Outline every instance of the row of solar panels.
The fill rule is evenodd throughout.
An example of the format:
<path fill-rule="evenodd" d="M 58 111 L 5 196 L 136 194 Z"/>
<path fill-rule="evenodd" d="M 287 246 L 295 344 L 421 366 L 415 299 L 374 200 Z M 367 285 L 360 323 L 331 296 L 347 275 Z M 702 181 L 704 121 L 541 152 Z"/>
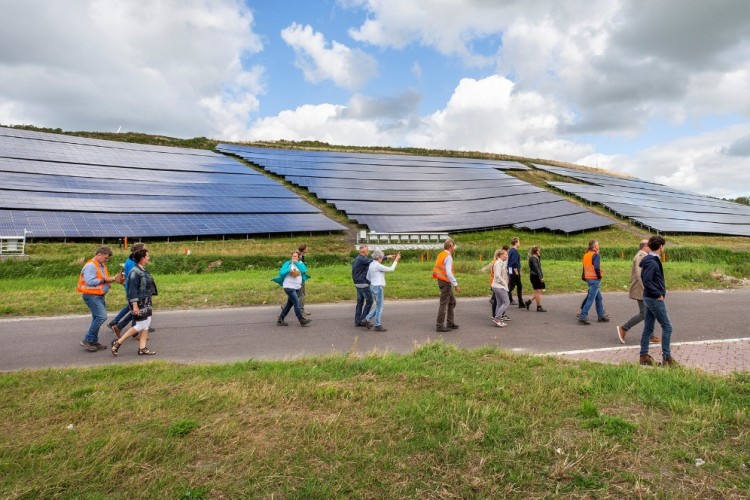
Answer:
<path fill-rule="evenodd" d="M 554 194 L 506 174 L 507 162 L 501 167 L 497 162 L 466 160 L 461 164 L 456 158 L 434 158 L 361 155 L 354 153 L 318 153 L 220 144 L 217 149 L 240 157 L 309 191 L 346 214 L 348 218 L 377 232 L 467 231 L 502 227 L 519 226 L 568 232 L 574 232 L 603 227 L 613 224 L 613 220 L 597 215 Z M 373 166 L 369 161 L 378 161 Z"/>
<path fill-rule="evenodd" d="M 208 151 L 133 144 L 88 139 L 12 129 L 0 128 L 0 235 L 22 234 L 25 228 L 38 238 L 146 236 L 155 237 L 230 234 L 250 234 L 341 231 L 347 229 L 324 215 L 319 210 L 279 183 L 229 157 Z"/>
<path fill-rule="evenodd" d="M 577 180 L 582 183 L 560 182 L 547 183 L 560 191 L 574 195 L 588 202 L 601 204 L 619 216 L 629 219 L 655 232 L 678 233 L 715 234 L 742 236 L 750 236 L 750 207 L 739 204 L 679 190 L 658 184 L 635 179 L 628 179 L 600 173 L 584 172 L 567 168 L 543 166 L 539 165 L 540 169 Z"/>

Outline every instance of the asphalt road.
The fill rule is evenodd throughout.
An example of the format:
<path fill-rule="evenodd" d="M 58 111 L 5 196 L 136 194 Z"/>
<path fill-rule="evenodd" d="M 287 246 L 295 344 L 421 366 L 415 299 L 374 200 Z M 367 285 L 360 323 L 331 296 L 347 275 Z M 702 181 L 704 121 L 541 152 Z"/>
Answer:
<path fill-rule="evenodd" d="M 547 353 L 621 346 L 615 334 L 615 326 L 626 321 L 638 308 L 624 293 L 604 293 L 604 305 L 613 321 L 598 324 L 593 306 L 589 318 L 594 322 L 589 326 L 578 325 L 575 315 L 583 298 L 583 294 L 547 295 L 543 300 L 547 313 L 515 308 L 508 310 L 512 320 L 507 328 L 498 328 L 491 322 L 488 298 L 457 298 L 456 319 L 460 329 L 442 334 L 435 332 L 438 299 L 401 301 L 388 300 L 387 287 L 383 324 L 389 331 L 381 332 L 354 327 L 354 303 L 310 304 L 312 324 L 302 328 L 291 313 L 287 318 L 289 327 L 280 327 L 275 324 L 280 305 L 243 308 L 159 312 L 157 303 L 152 325 L 157 331 L 151 334 L 149 347 L 157 352 L 157 356 L 137 356 L 137 343 L 129 340 L 121 349 L 117 359 L 108 351 L 87 352 L 78 344 L 90 322 L 90 315 L 38 318 L 0 319 L 0 371 L 89 366 L 163 359 L 183 363 L 217 363 L 251 359 L 280 360 L 312 355 L 353 352 L 366 353 L 371 351 L 409 353 L 417 345 L 436 339 L 443 339 L 462 348 L 472 348 L 489 345 L 518 352 Z M 724 339 L 748 337 L 750 289 L 725 291 L 670 292 L 666 298 L 674 328 L 672 342 Z M 100 331 L 100 342 L 108 345 L 115 336 L 104 325 Z M 638 344 L 642 327 L 637 325 L 626 340 L 631 345 Z M 661 335 L 657 324 L 656 334 Z"/>

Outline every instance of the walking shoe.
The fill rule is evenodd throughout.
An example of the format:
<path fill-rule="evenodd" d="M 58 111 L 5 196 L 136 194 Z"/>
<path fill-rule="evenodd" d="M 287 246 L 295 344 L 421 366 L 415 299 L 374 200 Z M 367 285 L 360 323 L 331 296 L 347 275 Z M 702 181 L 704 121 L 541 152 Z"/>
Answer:
<path fill-rule="evenodd" d="M 606 315 L 597 319 L 598 322 L 609 322 L 610 320 L 609 316 Z"/>
<path fill-rule="evenodd" d="M 437 326 L 436 328 L 436 332 L 442 332 L 442 333 L 450 331 L 448 327 L 447 329 L 445 326 Z"/>
<path fill-rule="evenodd" d="M 278 318 L 277 321 L 277 325 L 280 326 L 288 326 L 288 323 L 283 320 L 282 318 Z"/>
<path fill-rule="evenodd" d="M 140 348 L 137 352 L 138 355 L 154 355 L 157 353 L 154 351 L 152 351 L 146 347 L 142 348 Z"/>
<path fill-rule="evenodd" d="M 307 316 L 311 315 L 311 313 L 303 309 L 303 311 L 302 311 L 304 315 L 309 315 Z"/>
<path fill-rule="evenodd" d="M 525 307 L 528 311 L 530 308 L 530 306 L 532 302 L 530 299 L 525 301 Z"/>
<path fill-rule="evenodd" d="M 643 354 L 645 355 L 640 355 L 639 360 L 640 365 L 649 366 L 656 366 L 656 361 L 648 354 Z"/>
<path fill-rule="evenodd" d="M 537 312 L 546 312 L 548 311 L 541 306 L 537 306 Z"/>
<path fill-rule="evenodd" d="M 93 344 L 97 349 L 98 350 L 104 350 L 108 347 L 98 342 L 93 343 Z"/>
<path fill-rule="evenodd" d="M 151 327 L 149 327 L 148 330 L 149 333 L 152 333 L 156 331 L 155 328 Z"/>
<path fill-rule="evenodd" d="M 665 356 L 667 357 L 663 357 L 663 359 L 662 366 L 669 367 L 676 367 L 680 365 L 674 360 L 675 359 L 671 356 Z"/>
<path fill-rule="evenodd" d="M 493 318 L 492 320 L 494 324 L 498 327 L 504 327 L 508 324 L 500 319 L 497 319 Z"/>
<path fill-rule="evenodd" d="M 447 327 L 448 329 L 453 330 L 459 329 L 459 325 L 455 324 L 448 324 Z"/>
<path fill-rule="evenodd" d="M 121 331 L 120 327 L 116 324 L 112 324 L 108 325 L 116 336 L 118 339 L 121 335 Z"/>
<path fill-rule="evenodd" d="M 661 341 L 661 339 L 659 337 L 655 336 L 651 336 L 650 339 L 650 343 L 660 343 Z"/>
<path fill-rule="evenodd" d="M 300 325 L 304 327 L 305 326 L 311 322 L 311 320 L 303 317 L 304 318 L 299 319 Z"/>
<path fill-rule="evenodd" d="M 380 332 L 385 332 L 388 330 L 381 325 L 378 325 L 374 327 L 374 330 Z"/>
<path fill-rule="evenodd" d="M 592 323 L 586 318 L 580 318 L 579 316 L 578 323 L 580 324 L 585 325 L 589 325 Z"/>
<path fill-rule="evenodd" d="M 620 343 L 625 344 L 625 338 L 627 331 L 623 329 L 620 325 L 616 325 L 616 332 L 619 339 Z"/>
<path fill-rule="evenodd" d="M 84 347 L 87 351 L 92 352 L 96 352 L 98 349 L 95 344 L 84 340 L 80 341 L 80 345 Z"/>
<path fill-rule="evenodd" d="M 511 320 L 511 318 L 504 313 L 503 314 L 500 319 L 506 322 Z"/>
<path fill-rule="evenodd" d="M 117 340 L 113 340 L 111 346 L 111 351 L 114 356 L 116 356 L 118 355 L 118 351 L 121 345 L 121 344 L 118 343 Z"/>
<path fill-rule="evenodd" d="M 518 304 L 518 308 L 521 309 L 527 309 L 527 307 L 524 302 L 522 302 Z"/>

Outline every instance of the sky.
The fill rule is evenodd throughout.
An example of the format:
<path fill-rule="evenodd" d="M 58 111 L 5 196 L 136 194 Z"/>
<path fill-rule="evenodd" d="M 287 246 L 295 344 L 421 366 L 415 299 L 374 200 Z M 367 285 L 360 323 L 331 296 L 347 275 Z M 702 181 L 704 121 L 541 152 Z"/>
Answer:
<path fill-rule="evenodd" d="M 750 196 L 750 3 L 746 0 L 559 0 L 65 0 L 0 0 L 4 21 L 0 36 L 0 124 L 111 132 L 130 131 L 186 138 L 200 136 L 231 141 L 274 140 L 317 140 L 341 145 L 411 147 L 489 152 L 570 162 L 609 170 L 716 197 Z"/>

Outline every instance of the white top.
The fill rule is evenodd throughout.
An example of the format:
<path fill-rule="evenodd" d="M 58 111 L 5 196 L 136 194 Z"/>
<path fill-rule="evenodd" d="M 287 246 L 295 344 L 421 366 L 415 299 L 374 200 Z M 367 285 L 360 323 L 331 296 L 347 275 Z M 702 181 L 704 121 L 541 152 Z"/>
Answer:
<path fill-rule="evenodd" d="M 294 264 L 290 264 L 290 271 L 285 277 L 283 283 L 283 288 L 295 289 L 297 290 L 301 288 L 303 280 L 301 272 L 297 277 L 292 277 L 291 270 L 297 268 Z"/>
<path fill-rule="evenodd" d="M 453 274 L 453 261 L 452 254 L 450 254 L 444 259 L 444 264 L 447 276 L 450 282 L 454 287 L 458 286 L 457 280 Z"/>
<path fill-rule="evenodd" d="M 491 287 L 494 289 L 501 289 L 507 291 L 509 290 L 508 279 L 507 262 L 498 258 L 493 268 L 494 278 Z"/>
<path fill-rule="evenodd" d="M 371 286 L 386 286 L 385 277 L 385 272 L 393 272 L 396 267 L 397 263 L 395 260 L 390 267 L 386 266 L 375 260 L 376 261 L 371 262 L 368 269 L 367 278 L 370 282 Z"/>

